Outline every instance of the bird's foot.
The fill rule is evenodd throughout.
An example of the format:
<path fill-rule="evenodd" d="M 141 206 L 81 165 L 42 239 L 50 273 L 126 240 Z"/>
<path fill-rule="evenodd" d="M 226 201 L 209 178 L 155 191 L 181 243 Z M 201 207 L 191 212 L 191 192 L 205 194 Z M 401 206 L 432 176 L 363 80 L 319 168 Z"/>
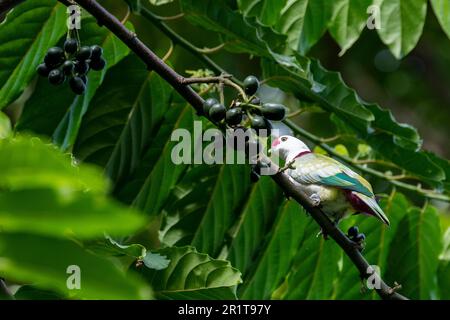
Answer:
<path fill-rule="evenodd" d="M 353 226 L 348 229 L 347 236 L 354 246 L 354 247 L 360 251 L 361 251 L 364 249 L 365 241 L 365 236 L 363 233 L 359 233 L 359 230 L 357 226 Z"/>
<path fill-rule="evenodd" d="M 315 207 L 318 207 L 320 205 L 321 201 L 320 196 L 316 193 L 312 193 L 314 194 L 311 194 L 309 198 L 311 201 L 311 205 Z"/>

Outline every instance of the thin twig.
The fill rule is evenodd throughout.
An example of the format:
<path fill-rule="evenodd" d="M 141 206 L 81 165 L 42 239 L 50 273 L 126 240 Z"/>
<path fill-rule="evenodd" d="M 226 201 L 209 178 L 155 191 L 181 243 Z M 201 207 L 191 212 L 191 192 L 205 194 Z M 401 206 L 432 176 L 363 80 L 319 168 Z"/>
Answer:
<path fill-rule="evenodd" d="M 165 80 L 198 111 L 202 109 L 203 99 L 185 83 L 183 82 L 184 78 L 178 74 L 168 66 L 138 39 L 136 35 L 128 30 L 112 15 L 94 0 L 78 0 L 79 4 L 120 39 L 134 52 L 152 69 Z M 358 269 L 362 277 L 366 279 L 371 275 L 368 272 L 369 265 L 353 243 L 333 224 L 321 210 L 311 205 L 305 191 L 293 184 L 288 176 L 282 172 L 271 176 L 274 180 L 283 190 L 287 194 L 293 198 L 308 211 L 326 233 L 332 237 L 341 247 L 353 262 Z M 381 288 L 376 290 L 379 295 L 384 299 L 406 299 L 405 297 L 395 292 L 381 280 Z M 267 164 L 275 166 L 268 158 Z"/>
<path fill-rule="evenodd" d="M 183 81 L 184 84 L 188 84 L 207 83 L 222 83 L 237 90 L 241 96 L 245 99 L 247 99 L 247 97 L 244 91 L 239 85 L 235 83 L 231 80 L 229 79 L 233 76 L 226 74 L 223 75 L 215 77 L 198 77 L 184 78 Z"/>

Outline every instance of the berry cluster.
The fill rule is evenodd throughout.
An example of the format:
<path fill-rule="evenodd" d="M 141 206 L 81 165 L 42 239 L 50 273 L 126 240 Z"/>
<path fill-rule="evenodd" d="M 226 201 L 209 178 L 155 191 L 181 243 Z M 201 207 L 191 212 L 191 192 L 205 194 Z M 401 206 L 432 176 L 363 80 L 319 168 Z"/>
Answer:
<path fill-rule="evenodd" d="M 83 94 L 86 89 L 87 75 L 90 69 L 97 71 L 102 70 L 106 64 L 106 60 L 102 57 L 103 53 L 103 49 L 98 45 L 90 46 L 80 46 L 77 40 L 68 37 L 64 44 L 64 48 L 57 47 L 53 47 L 49 49 L 44 59 L 44 63 L 40 64 L 37 69 L 37 73 L 43 77 L 47 77 L 50 83 L 54 85 L 60 85 L 69 79 L 69 85 L 73 92 L 79 95 Z"/>
<path fill-rule="evenodd" d="M 365 239 L 365 235 L 363 233 L 359 233 L 359 230 L 357 226 L 353 226 L 348 229 L 347 236 L 353 241 L 359 244 L 360 244 L 364 243 Z"/>
<path fill-rule="evenodd" d="M 245 101 L 234 101 L 230 108 L 228 109 L 214 98 L 210 98 L 205 101 L 203 107 L 203 113 L 213 121 L 218 122 L 224 120 L 227 125 L 235 128 L 240 126 L 243 121 L 250 124 L 248 125 L 256 131 L 257 135 L 261 129 L 267 130 L 267 134 L 270 134 L 271 125 L 269 120 L 276 121 L 280 121 L 285 118 L 286 110 L 284 105 L 272 103 L 261 103 L 260 99 L 255 96 L 260 84 L 257 78 L 253 76 L 248 76 L 244 81 L 244 91 L 249 98 Z"/>

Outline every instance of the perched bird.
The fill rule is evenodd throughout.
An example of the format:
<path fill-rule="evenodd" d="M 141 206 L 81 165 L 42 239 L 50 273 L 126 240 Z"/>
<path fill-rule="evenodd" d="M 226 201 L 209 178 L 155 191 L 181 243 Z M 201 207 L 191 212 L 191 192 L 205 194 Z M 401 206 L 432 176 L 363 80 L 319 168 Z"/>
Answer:
<path fill-rule="evenodd" d="M 376 201 L 372 188 L 369 182 L 359 175 L 343 164 L 331 158 L 324 155 L 312 153 L 305 143 L 298 139 L 292 136 L 285 135 L 279 137 L 273 141 L 271 151 L 273 153 L 277 153 L 286 162 L 285 172 L 289 175 L 292 180 L 301 185 L 310 198 L 313 205 L 321 207 L 323 211 L 331 220 L 337 224 L 340 220 L 347 217 L 353 213 L 362 213 L 376 217 L 389 226 L 389 221 L 385 214 Z"/>

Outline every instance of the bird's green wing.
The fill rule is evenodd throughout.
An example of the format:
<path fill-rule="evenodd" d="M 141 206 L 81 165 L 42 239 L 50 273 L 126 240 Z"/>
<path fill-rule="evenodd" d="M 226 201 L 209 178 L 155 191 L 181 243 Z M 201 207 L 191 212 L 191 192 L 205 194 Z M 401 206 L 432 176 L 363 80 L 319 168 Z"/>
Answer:
<path fill-rule="evenodd" d="M 323 155 L 310 153 L 310 154 L 299 157 L 294 164 L 295 171 L 293 178 L 300 183 L 307 184 L 318 184 L 350 190 L 358 192 L 370 197 L 374 197 L 371 185 L 362 177 L 341 163 L 333 159 Z"/>

